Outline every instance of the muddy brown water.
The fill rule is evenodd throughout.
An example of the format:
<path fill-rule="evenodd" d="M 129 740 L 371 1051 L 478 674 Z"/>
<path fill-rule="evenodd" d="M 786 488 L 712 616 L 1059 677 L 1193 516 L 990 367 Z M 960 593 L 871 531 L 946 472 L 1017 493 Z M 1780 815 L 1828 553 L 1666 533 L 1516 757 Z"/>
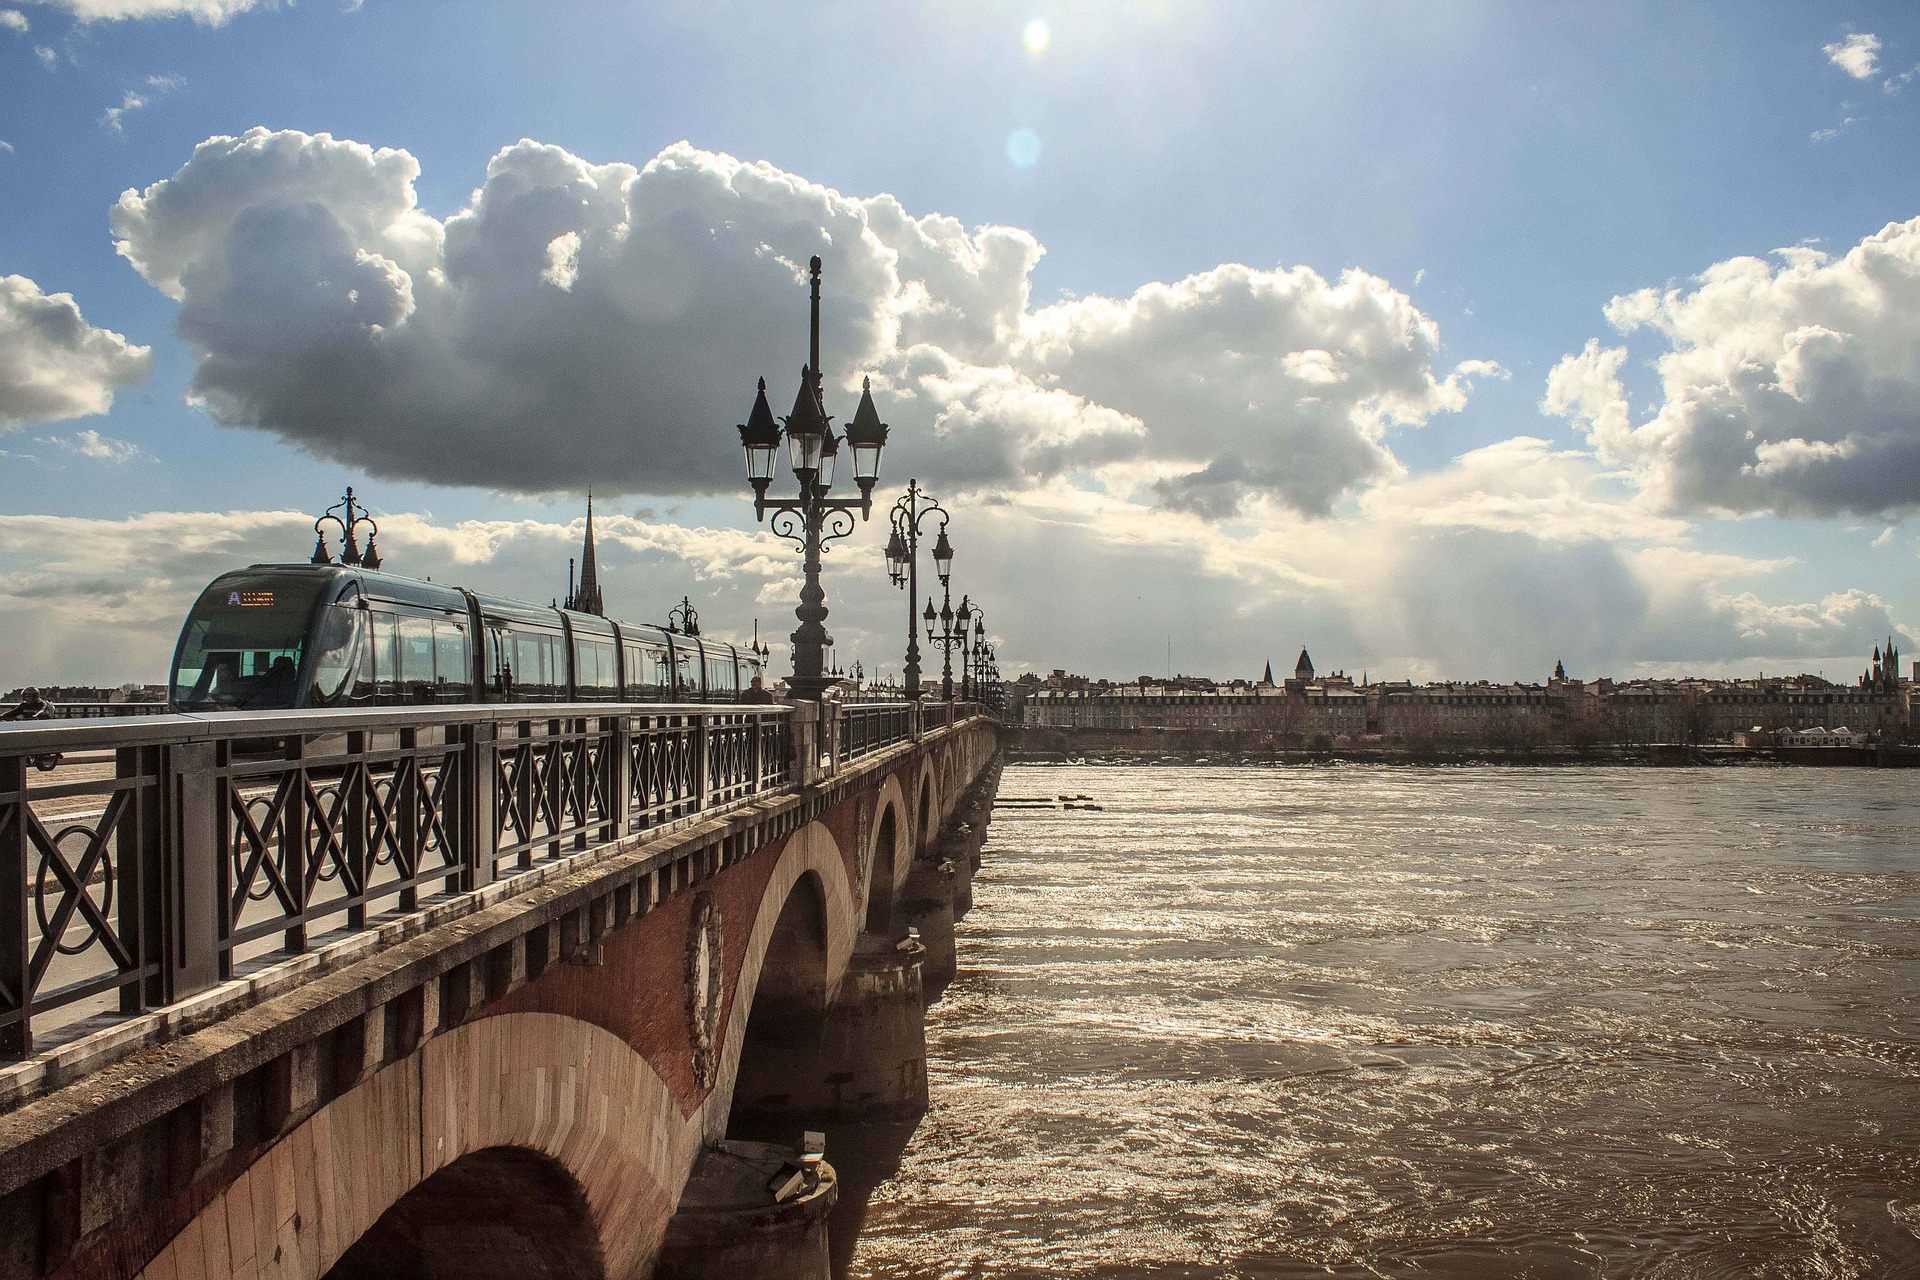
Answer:
<path fill-rule="evenodd" d="M 1006 796 L 1088 795 L 1100 810 L 1001 809 L 959 942 L 961 973 L 928 1017 L 933 1109 L 916 1130 L 845 1138 L 830 1153 L 861 1202 L 843 1214 L 842 1266 L 853 1276 L 1920 1277 L 1920 774 L 1762 769 L 1010 766 L 1000 786 Z"/>

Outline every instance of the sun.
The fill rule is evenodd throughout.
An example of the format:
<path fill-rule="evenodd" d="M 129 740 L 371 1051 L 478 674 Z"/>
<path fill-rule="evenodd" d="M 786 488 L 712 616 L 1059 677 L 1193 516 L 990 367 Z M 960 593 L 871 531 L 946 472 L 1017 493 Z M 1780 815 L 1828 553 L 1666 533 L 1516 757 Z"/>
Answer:
<path fill-rule="evenodd" d="M 1023 42 L 1028 52 L 1035 55 L 1045 53 L 1050 43 L 1050 29 L 1045 19 L 1035 18 L 1026 24 L 1023 33 Z"/>

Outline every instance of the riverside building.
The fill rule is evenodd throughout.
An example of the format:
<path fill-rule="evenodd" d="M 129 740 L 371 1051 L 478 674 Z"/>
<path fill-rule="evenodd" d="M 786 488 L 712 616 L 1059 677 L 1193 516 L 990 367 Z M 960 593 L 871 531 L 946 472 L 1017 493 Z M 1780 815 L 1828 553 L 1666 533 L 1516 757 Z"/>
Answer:
<path fill-rule="evenodd" d="M 1497 749 L 1612 744 L 1806 742 L 1809 730 L 1844 731 L 1848 742 L 1920 741 L 1914 681 L 1900 676 L 1898 646 L 1891 640 L 1876 648 L 1858 683 L 1842 684 L 1811 675 L 1743 679 L 1581 680 L 1568 676 L 1560 663 L 1546 683 L 1355 681 L 1341 671 L 1320 676 L 1303 648 L 1290 678 L 1275 682 L 1270 664 L 1261 680 L 1219 684 L 1190 676 L 1112 684 L 1055 672 L 1048 678 L 1029 677 L 1020 702 L 1019 721 L 1028 727 L 1122 732 L 1133 730 L 1236 730 L 1272 734 L 1277 742 L 1311 746 L 1482 747 Z"/>

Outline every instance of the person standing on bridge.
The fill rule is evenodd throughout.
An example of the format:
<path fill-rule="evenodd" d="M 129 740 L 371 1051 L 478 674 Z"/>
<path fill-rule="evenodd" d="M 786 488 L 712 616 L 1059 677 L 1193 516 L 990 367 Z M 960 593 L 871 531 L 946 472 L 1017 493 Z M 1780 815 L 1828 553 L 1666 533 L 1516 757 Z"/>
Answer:
<path fill-rule="evenodd" d="M 54 708 L 43 699 L 37 687 L 26 687 L 19 703 L 0 716 L 0 721 L 35 721 L 55 718 Z M 61 763 L 63 757 L 59 752 L 28 756 L 28 760 L 38 771 L 51 771 Z"/>
<path fill-rule="evenodd" d="M 753 704 L 771 704 L 774 700 L 773 695 L 764 687 L 763 678 L 756 674 L 751 680 L 749 686 L 742 696 L 742 702 Z"/>

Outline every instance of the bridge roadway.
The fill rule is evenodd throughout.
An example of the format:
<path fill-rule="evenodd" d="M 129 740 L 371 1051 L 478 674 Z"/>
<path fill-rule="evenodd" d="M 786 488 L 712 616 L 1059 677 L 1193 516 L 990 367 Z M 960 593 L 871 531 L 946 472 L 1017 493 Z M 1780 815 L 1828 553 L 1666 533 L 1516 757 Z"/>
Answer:
<path fill-rule="evenodd" d="M 964 913 L 999 770 L 998 723 L 968 703 L 765 706 L 523 705 L 194 716 L 0 726 L 0 1277 L 239 1277 L 823 1275 L 831 1170 L 781 1204 L 760 1183 L 784 1149 L 722 1140 L 916 1115 L 926 1104 L 923 1004 L 952 977 L 954 918 Z M 41 773 L 30 761 L 51 751 L 79 762 Z"/>

